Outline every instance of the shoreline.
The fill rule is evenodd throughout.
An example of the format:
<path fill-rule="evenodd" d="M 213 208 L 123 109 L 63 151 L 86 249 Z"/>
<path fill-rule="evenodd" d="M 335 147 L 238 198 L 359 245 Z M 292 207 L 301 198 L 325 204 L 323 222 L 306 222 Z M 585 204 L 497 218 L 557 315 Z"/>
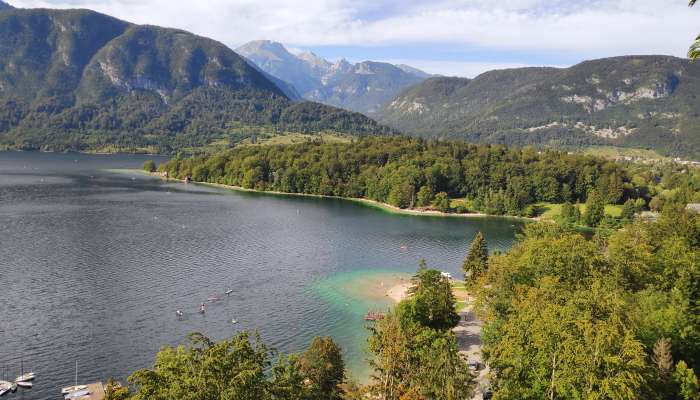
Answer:
<path fill-rule="evenodd" d="M 386 293 L 386 296 L 390 298 L 397 304 L 399 303 L 408 297 L 408 291 L 412 285 L 409 283 L 403 283 L 392 286 Z"/>
<path fill-rule="evenodd" d="M 192 181 L 190 183 L 215 187 L 236 191 L 263 194 L 268 194 L 278 196 L 287 196 L 319 198 L 336 199 L 350 201 L 387 212 L 392 214 L 449 218 L 499 218 L 531 222 L 541 221 L 541 217 L 526 217 L 503 215 L 493 215 L 481 213 L 468 213 L 464 214 L 456 213 L 449 213 L 433 210 L 402 209 L 386 203 L 364 198 L 357 198 L 327 195 L 282 192 L 278 191 L 250 189 L 242 187 L 217 183 Z M 184 180 L 170 177 L 165 177 L 139 169 L 118 169 L 111 171 L 118 172 L 134 172 L 170 181 L 185 182 Z"/>

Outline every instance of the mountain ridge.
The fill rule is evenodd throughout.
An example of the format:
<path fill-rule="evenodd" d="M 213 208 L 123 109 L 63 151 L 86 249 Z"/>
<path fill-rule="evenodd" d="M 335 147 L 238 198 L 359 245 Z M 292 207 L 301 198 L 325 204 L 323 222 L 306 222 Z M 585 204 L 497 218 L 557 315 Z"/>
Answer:
<path fill-rule="evenodd" d="M 386 104 L 378 114 L 378 120 L 411 135 L 441 138 L 457 138 L 474 142 L 580 148 L 593 145 L 610 145 L 653 149 L 667 155 L 700 157 L 700 116 L 696 111 L 700 105 L 700 101 L 695 94 L 700 88 L 700 66 L 672 56 L 620 56 L 582 62 L 567 68 L 535 67 L 488 71 L 472 79 L 458 78 L 431 78 L 403 92 Z"/>
<path fill-rule="evenodd" d="M 372 115 L 378 111 L 383 104 L 404 89 L 422 81 L 431 75 L 413 67 L 373 61 L 364 61 L 353 64 L 344 59 L 331 62 L 311 52 L 306 52 L 296 55 L 288 51 L 281 43 L 268 40 L 256 40 L 235 48 L 238 52 L 266 72 L 294 86 L 303 98 Z"/>
<path fill-rule="evenodd" d="M 55 150 L 148 149 L 160 152 L 170 152 L 185 147 L 199 147 L 211 142 L 225 140 L 232 143 L 251 133 L 245 126 L 263 126 L 276 131 L 320 132 L 325 130 L 362 134 L 386 133 L 391 131 L 364 116 L 316 103 L 294 104 L 282 89 L 262 71 L 251 66 L 247 60 L 219 42 L 178 29 L 134 24 L 89 10 L 13 9 L 0 11 L 0 147 L 9 148 Z"/>

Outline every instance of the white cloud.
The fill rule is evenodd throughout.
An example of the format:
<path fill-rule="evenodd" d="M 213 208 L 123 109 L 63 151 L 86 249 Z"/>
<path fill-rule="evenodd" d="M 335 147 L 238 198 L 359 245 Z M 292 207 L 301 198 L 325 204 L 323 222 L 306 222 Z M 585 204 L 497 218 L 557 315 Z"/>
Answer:
<path fill-rule="evenodd" d="M 513 0 L 502 2 L 491 0 L 390 0 L 386 1 L 360 0 L 266 0 L 210 0 L 206 1 L 160 0 L 9 0 L 13 5 L 21 7 L 79 7 L 90 8 L 134 22 L 176 27 L 214 38 L 233 47 L 255 39 L 272 39 L 299 48 L 313 46 L 427 46 L 434 45 L 459 51 L 466 48 L 489 48 L 505 54 L 513 53 L 564 54 L 570 57 L 590 58 L 627 54 L 666 54 L 684 56 L 688 45 L 700 30 L 700 6 L 689 10 L 686 0 Z M 471 58 L 453 65 L 443 60 L 441 74 L 459 70 L 476 71 L 482 60 Z M 419 58 L 417 54 L 406 54 L 406 58 Z"/>

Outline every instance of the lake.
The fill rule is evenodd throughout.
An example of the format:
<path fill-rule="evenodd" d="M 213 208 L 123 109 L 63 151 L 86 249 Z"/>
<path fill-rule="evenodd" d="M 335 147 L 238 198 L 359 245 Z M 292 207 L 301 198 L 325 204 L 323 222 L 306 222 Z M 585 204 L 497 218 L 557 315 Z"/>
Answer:
<path fill-rule="evenodd" d="M 143 174 L 118 172 L 114 169 L 139 168 L 146 159 L 166 160 L 160 157 L 137 155 L 100 155 L 0 152 L 0 374 L 12 379 L 19 374 L 21 361 L 38 375 L 33 389 L 10 394 L 7 398 L 30 399 L 60 399 L 60 387 L 73 384 L 77 360 L 80 384 L 113 377 L 123 379 L 136 369 L 150 366 L 162 345 L 184 343 L 188 332 L 199 331 L 215 339 L 228 338 L 240 329 L 258 330 L 267 344 L 283 352 L 302 351 L 315 335 L 332 335 L 342 346 L 350 372 L 361 380 L 367 376 L 363 314 L 370 307 L 388 307 L 388 299 L 364 299 L 355 290 L 368 275 L 415 272 L 421 257 L 431 266 L 461 276 L 459 270 L 470 240 L 478 230 L 483 231 L 491 250 L 509 248 L 521 223 L 501 218 L 449 218 L 394 215 L 350 201 L 237 192 L 207 186 L 163 181 Z M 196 313 L 200 304 L 216 293 L 222 300 L 209 305 L 206 315 Z M 179 320 L 174 313 L 179 309 L 185 313 Z"/>

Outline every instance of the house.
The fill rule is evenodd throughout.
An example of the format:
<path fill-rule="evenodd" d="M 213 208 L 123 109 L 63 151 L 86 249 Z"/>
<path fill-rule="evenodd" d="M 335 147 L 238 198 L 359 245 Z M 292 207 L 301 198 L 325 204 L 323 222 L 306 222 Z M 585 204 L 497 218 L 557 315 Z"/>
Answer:
<path fill-rule="evenodd" d="M 441 276 L 448 279 L 450 281 L 454 280 L 453 279 L 451 273 L 447 272 L 441 272 Z"/>

